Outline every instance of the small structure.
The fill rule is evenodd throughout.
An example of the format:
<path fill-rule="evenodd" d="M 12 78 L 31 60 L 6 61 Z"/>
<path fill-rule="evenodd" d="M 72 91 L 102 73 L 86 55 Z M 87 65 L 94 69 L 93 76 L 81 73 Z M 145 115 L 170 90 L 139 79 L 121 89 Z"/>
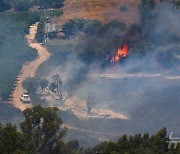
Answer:
<path fill-rule="evenodd" d="M 49 39 L 53 39 L 56 38 L 57 34 L 57 30 L 56 25 L 51 23 L 47 22 L 44 27 L 45 29 L 45 42 L 48 42 Z"/>
<path fill-rule="evenodd" d="M 56 25 L 51 23 L 46 23 L 45 26 L 45 33 L 49 33 L 56 32 Z"/>

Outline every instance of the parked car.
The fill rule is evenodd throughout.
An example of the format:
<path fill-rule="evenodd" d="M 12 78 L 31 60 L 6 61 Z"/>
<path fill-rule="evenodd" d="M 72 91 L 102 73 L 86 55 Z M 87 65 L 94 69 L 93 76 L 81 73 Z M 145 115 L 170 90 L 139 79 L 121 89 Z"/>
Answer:
<path fill-rule="evenodd" d="M 23 94 L 20 99 L 23 103 L 30 103 L 30 98 L 28 94 Z"/>

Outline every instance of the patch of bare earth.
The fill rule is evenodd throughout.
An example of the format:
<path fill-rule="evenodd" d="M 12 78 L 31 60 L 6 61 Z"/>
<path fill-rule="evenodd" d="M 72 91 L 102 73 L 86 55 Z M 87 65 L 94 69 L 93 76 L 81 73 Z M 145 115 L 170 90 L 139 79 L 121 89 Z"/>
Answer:
<path fill-rule="evenodd" d="M 126 115 L 122 113 L 118 113 L 114 112 L 113 111 L 108 109 L 98 108 L 94 107 L 89 115 L 88 113 L 87 115 L 87 111 L 86 100 L 81 99 L 75 96 L 71 97 L 73 98 L 68 99 L 63 103 L 61 103 L 57 101 L 51 96 L 47 96 L 46 98 L 49 103 L 50 106 L 58 107 L 60 110 L 69 111 L 70 111 L 79 118 L 83 119 L 92 118 L 109 119 L 130 119 Z"/>
<path fill-rule="evenodd" d="M 125 23 L 127 27 L 139 21 L 139 14 L 138 7 L 140 0 L 66 0 L 65 5 L 63 8 L 64 13 L 61 17 L 56 19 L 58 23 L 60 26 L 65 22 L 71 19 L 75 18 L 94 19 L 100 20 L 102 23 L 106 23 L 114 19 L 118 19 Z M 121 12 L 119 8 L 121 7 L 119 6 L 125 6 L 127 7 L 127 11 Z"/>

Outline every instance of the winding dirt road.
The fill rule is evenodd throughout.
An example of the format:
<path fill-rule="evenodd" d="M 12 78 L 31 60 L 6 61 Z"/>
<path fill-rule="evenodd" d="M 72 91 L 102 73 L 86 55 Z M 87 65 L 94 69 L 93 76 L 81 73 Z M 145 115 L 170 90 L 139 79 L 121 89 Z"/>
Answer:
<path fill-rule="evenodd" d="M 35 37 L 37 30 L 38 23 L 33 24 L 35 25 L 30 26 L 29 30 L 29 34 L 25 36 L 30 47 L 34 48 L 37 50 L 38 54 L 37 58 L 34 60 L 25 64 L 24 65 L 22 69 L 21 73 L 18 78 L 19 80 L 15 89 L 12 94 L 12 102 L 13 106 L 21 110 L 22 111 L 29 107 L 33 107 L 32 106 L 31 104 L 25 104 L 20 101 L 20 98 L 23 93 L 26 92 L 24 88 L 22 86 L 22 82 L 28 77 L 34 77 L 38 68 L 43 62 L 49 58 L 50 54 L 45 47 L 44 47 L 35 40 Z"/>
<path fill-rule="evenodd" d="M 95 131 L 88 130 L 75 127 L 65 124 L 63 124 L 62 127 L 66 127 L 66 128 L 79 131 L 83 132 L 96 134 L 99 135 L 105 135 L 114 136 L 118 136 L 118 134 L 108 133 L 99 132 Z"/>

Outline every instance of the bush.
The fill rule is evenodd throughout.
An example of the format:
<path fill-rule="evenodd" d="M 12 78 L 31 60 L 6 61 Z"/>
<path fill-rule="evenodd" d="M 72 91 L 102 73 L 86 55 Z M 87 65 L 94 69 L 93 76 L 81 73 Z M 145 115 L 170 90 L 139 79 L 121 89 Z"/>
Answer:
<path fill-rule="evenodd" d="M 75 36 L 80 32 L 81 32 L 84 26 L 88 21 L 84 19 L 80 19 L 76 18 L 74 19 L 72 19 L 66 22 L 66 23 L 62 25 L 62 29 L 66 37 L 69 38 Z"/>
<path fill-rule="evenodd" d="M 26 11 L 30 8 L 32 7 L 32 2 L 25 0 L 20 0 L 16 1 L 13 1 L 12 6 L 15 10 L 22 11 Z"/>
<path fill-rule="evenodd" d="M 44 23 L 40 22 L 38 25 L 36 36 L 35 35 L 37 42 L 41 43 L 42 41 L 43 43 L 45 31 L 44 28 Z"/>
<path fill-rule="evenodd" d="M 127 11 L 128 7 L 127 9 L 127 6 L 120 6 L 120 8 L 119 8 L 121 12 L 123 12 Z"/>
<path fill-rule="evenodd" d="M 116 19 L 117 20 L 113 20 L 106 25 L 107 28 L 110 28 L 115 29 L 116 28 L 121 30 L 124 31 L 126 27 L 124 23 Z"/>
<path fill-rule="evenodd" d="M 84 25 L 82 30 L 84 33 L 89 35 L 96 34 L 97 30 L 101 25 L 101 22 L 97 20 L 92 20 L 88 22 Z"/>
<path fill-rule="evenodd" d="M 64 0 L 37 0 L 37 5 L 38 5 L 42 8 L 46 8 L 44 9 L 51 8 L 59 8 L 63 6 Z"/>
<path fill-rule="evenodd" d="M 38 87 L 38 79 L 34 77 L 30 77 L 26 78 L 23 82 L 23 88 L 25 88 L 26 89 L 28 93 L 35 93 Z"/>

